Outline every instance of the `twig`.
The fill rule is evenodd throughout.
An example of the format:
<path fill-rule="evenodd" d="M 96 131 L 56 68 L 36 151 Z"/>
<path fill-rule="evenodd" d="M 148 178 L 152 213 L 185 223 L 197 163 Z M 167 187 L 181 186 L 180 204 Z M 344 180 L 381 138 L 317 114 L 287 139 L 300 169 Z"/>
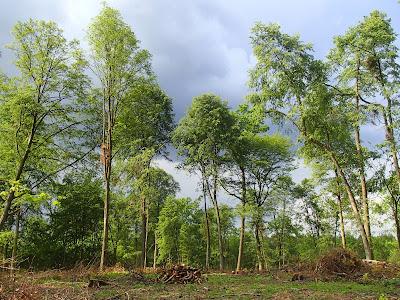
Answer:
<path fill-rule="evenodd" d="M 235 296 L 233 297 L 242 296 L 248 296 L 246 295 L 252 296 L 259 297 L 263 296 L 261 294 L 247 293 L 242 293 L 240 294 L 226 294 L 221 296 L 224 297 L 230 297 Z"/>

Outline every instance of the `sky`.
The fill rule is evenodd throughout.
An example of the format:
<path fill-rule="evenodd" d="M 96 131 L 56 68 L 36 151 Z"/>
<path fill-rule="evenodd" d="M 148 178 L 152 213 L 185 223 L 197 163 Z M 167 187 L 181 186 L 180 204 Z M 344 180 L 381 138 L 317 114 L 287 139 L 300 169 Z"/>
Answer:
<path fill-rule="evenodd" d="M 177 121 L 182 117 L 194 97 L 206 93 L 214 93 L 229 101 L 231 108 L 235 110 L 249 92 L 246 86 L 248 70 L 254 66 L 256 61 L 252 54 L 252 49 L 249 43 L 250 30 L 257 21 L 267 24 L 273 22 L 280 24 L 283 31 L 289 34 L 299 33 L 304 42 L 314 44 L 314 55 L 322 60 L 333 46 L 333 36 L 344 34 L 350 26 L 354 26 L 372 11 L 377 9 L 386 13 L 392 18 L 392 25 L 396 33 L 400 33 L 400 5 L 397 0 L 223 0 L 107 0 L 108 5 L 120 11 L 124 21 L 129 25 L 141 43 L 141 47 L 147 49 L 152 55 L 152 65 L 161 87 L 172 100 Z M 84 50 L 87 46 L 84 40 L 85 32 L 92 18 L 96 16 L 102 8 L 101 1 L 97 0 L 1 0 L 0 21 L 0 47 L 2 54 L 0 65 L 6 73 L 13 71 L 9 63 L 12 56 L 3 46 L 10 43 L 13 38 L 10 32 L 18 21 L 24 22 L 30 19 L 53 21 L 63 30 L 67 39 L 79 39 Z M 182 191 L 179 195 L 195 197 L 196 180 L 184 173 L 174 170 L 177 161 L 158 160 L 159 165 L 169 171 L 181 183 Z M 301 165 L 299 170 L 294 173 L 294 180 L 298 182 L 309 173 Z M 377 138 L 379 132 L 366 128 L 365 135 L 371 139 Z"/>

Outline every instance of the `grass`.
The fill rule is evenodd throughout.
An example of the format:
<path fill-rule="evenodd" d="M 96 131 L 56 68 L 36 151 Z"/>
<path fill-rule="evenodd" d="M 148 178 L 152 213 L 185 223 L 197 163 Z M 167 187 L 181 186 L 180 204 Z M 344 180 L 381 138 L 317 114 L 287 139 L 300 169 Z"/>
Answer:
<path fill-rule="evenodd" d="M 266 274 L 236 275 L 216 273 L 208 274 L 208 280 L 200 284 L 189 284 L 185 285 L 158 283 L 154 281 L 154 274 L 137 275 L 124 271 L 110 271 L 101 275 L 95 274 L 73 274 L 65 272 L 45 272 L 33 274 L 20 274 L 16 276 L 15 280 L 4 275 L 0 278 L 0 299 L 353 299 L 400 299 L 400 280 L 396 278 L 379 280 L 365 280 L 349 281 L 345 280 L 335 281 L 322 281 L 309 277 L 302 281 L 290 281 L 290 275 L 284 274 L 264 275 Z M 87 288 L 88 277 L 106 281 L 110 284 L 99 288 Z"/>

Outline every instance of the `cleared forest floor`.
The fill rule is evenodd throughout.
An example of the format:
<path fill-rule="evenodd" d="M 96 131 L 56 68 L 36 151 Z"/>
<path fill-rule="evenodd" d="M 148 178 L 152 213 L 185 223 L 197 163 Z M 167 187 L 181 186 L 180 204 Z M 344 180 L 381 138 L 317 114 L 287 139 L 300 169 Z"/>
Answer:
<path fill-rule="evenodd" d="M 261 273 L 244 273 L 240 274 L 222 273 L 214 273 L 202 274 L 202 283 L 184 284 L 174 284 L 157 281 L 157 274 L 150 274 L 136 271 L 109 270 L 101 275 L 90 273 L 73 271 L 50 271 L 33 273 L 21 271 L 13 276 L 3 273 L 0 279 L 0 299 L 134 299 L 383 299 L 400 299 L 400 277 L 395 269 L 389 272 L 380 266 L 377 271 L 370 267 L 369 272 L 352 273 L 350 277 L 342 274 L 327 276 L 304 270 L 297 273 L 292 270 Z M 89 287 L 91 281 L 98 283 Z"/>

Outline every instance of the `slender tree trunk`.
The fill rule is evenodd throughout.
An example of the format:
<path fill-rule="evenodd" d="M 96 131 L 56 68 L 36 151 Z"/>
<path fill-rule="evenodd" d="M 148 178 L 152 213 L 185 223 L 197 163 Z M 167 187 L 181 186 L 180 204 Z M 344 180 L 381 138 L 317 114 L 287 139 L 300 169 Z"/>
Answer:
<path fill-rule="evenodd" d="M 218 233 L 219 251 L 220 261 L 219 266 L 219 270 L 222 271 L 224 267 L 223 245 L 222 236 L 221 224 L 220 220 L 219 209 L 216 198 L 215 200 L 214 198 L 214 205 L 216 216 Z"/>
<path fill-rule="evenodd" d="M 259 232 L 261 239 L 260 238 L 261 242 L 261 249 L 262 259 L 264 263 L 264 269 L 267 270 L 268 270 L 268 264 L 265 251 L 264 241 L 264 237 L 263 230 L 260 228 L 262 228 L 260 225 L 259 230 Z"/>
<path fill-rule="evenodd" d="M 238 259 L 237 263 L 236 272 L 238 272 L 241 270 L 242 266 L 243 248 L 244 244 L 245 226 L 245 218 L 243 215 L 241 218 L 241 224 L 240 241 L 239 246 Z M 244 206 L 243 202 L 242 204 L 242 208 Z"/>
<path fill-rule="evenodd" d="M 307 140 L 311 142 L 325 151 L 330 158 L 334 165 L 344 185 L 350 201 L 357 224 L 359 228 L 360 234 L 363 242 L 364 252 L 365 250 L 366 259 L 373 259 L 373 254 L 371 244 L 370 244 L 365 231 L 364 224 L 360 216 L 358 206 L 352 190 L 342 169 L 334 154 L 330 148 L 326 145 L 313 138 L 308 135 L 304 126 L 302 130 L 296 123 L 291 120 L 296 127 L 297 127 L 300 132 Z M 283 112 L 282 114 L 288 117 Z M 304 118 L 302 119 L 303 123 L 304 123 Z M 282 113 L 278 111 L 274 112 Z"/>
<path fill-rule="evenodd" d="M 100 272 L 102 272 L 104 268 L 106 261 L 106 257 L 108 238 L 109 211 L 110 195 L 110 188 L 112 161 L 112 138 L 114 119 L 114 113 L 113 100 L 111 96 L 111 84 L 112 80 L 109 74 L 108 94 L 107 99 L 105 96 L 105 89 L 103 89 L 103 129 L 102 138 L 103 146 L 102 144 L 104 159 L 104 167 L 105 189 L 104 207 L 103 224 L 103 236 L 101 256 L 100 265 Z M 106 107 L 105 98 L 107 101 L 108 111 L 106 111 Z M 111 66 L 110 68 L 110 75 L 111 73 Z"/>
<path fill-rule="evenodd" d="M 334 164 L 337 171 L 345 187 L 350 200 L 354 215 L 357 223 L 359 227 L 360 234 L 362 239 L 366 258 L 372 260 L 373 258 L 373 254 L 371 246 L 367 237 L 362 219 L 361 219 L 355 198 L 351 188 L 341 167 L 334 155 L 327 147 L 323 147 L 331 159 Z"/>
<path fill-rule="evenodd" d="M 17 214 L 16 215 L 15 226 L 15 230 L 14 237 L 12 254 L 11 267 L 11 273 L 13 273 L 17 256 L 17 252 L 19 235 L 20 217 L 21 212 L 21 208 L 18 208 Z"/>
<path fill-rule="evenodd" d="M 146 256 L 147 249 L 146 248 L 146 225 L 147 221 L 145 207 L 146 204 L 144 199 L 142 199 L 142 210 L 141 214 L 142 218 L 141 225 L 141 267 L 144 268 L 145 268 Z"/>
<path fill-rule="evenodd" d="M 3 266 L 6 267 L 7 260 L 7 256 L 9 245 L 9 244 L 10 243 L 6 242 L 3 248 Z"/>
<path fill-rule="evenodd" d="M 359 169 L 360 175 L 359 173 L 360 178 L 362 194 L 363 211 L 364 225 L 365 231 L 369 242 L 372 248 L 372 242 L 370 225 L 369 210 L 367 190 L 367 187 L 365 178 L 364 157 L 362 150 L 360 139 L 360 134 L 359 129 L 360 131 L 359 118 L 360 113 L 359 102 L 359 95 L 358 97 L 359 90 L 359 86 L 358 77 L 357 75 L 356 82 L 355 110 L 356 120 L 354 128 L 355 132 L 355 141 L 357 150 Z M 359 65 L 357 69 L 357 74 L 359 74 Z"/>
<path fill-rule="evenodd" d="M 110 187 L 110 181 L 109 170 L 105 173 L 107 174 L 105 180 L 106 180 L 105 185 L 105 196 L 104 200 L 103 229 L 102 250 L 101 254 L 100 267 L 100 272 L 102 272 L 104 268 L 104 266 L 106 262 L 106 255 L 108 239 L 108 224 L 109 219 L 108 217 L 109 213 L 109 209 Z M 107 164 L 105 161 L 105 165 Z"/>
<path fill-rule="evenodd" d="M 213 188 L 213 192 L 211 194 L 210 187 L 210 186 L 208 182 L 206 182 L 210 197 L 213 203 L 216 215 L 217 225 L 218 236 L 219 248 L 219 254 L 220 258 L 219 267 L 220 271 L 222 271 L 224 266 L 223 246 L 222 235 L 221 224 L 220 220 L 219 209 L 217 199 L 217 177 L 215 174 L 213 177 L 213 184 L 214 184 Z"/>
<path fill-rule="evenodd" d="M 242 206 L 241 227 L 240 238 L 239 248 L 237 265 L 236 270 L 236 272 L 239 272 L 242 266 L 243 248 L 244 244 L 245 226 L 245 222 L 244 211 L 246 203 L 246 184 L 245 173 L 243 168 L 241 168 L 242 185 L 241 190 L 242 188 L 242 194 L 241 198 Z"/>
<path fill-rule="evenodd" d="M 387 98 L 388 106 L 387 108 L 388 112 L 386 113 L 384 109 L 385 108 L 382 108 L 384 123 L 385 123 L 386 135 L 386 139 L 389 143 L 392 156 L 393 164 L 394 166 L 398 184 L 400 191 L 400 169 L 397 154 L 397 148 L 396 141 L 394 137 L 394 130 L 393 128 L 394 126 L 392 118 L 391 100 L 388 96 Z"/>
<path fill-rule="evenodd" d="M 206 231 L 206 259 L 205 266 L 206 270 L 209 270 L 210 248 L 210 235 L 209 222 L 207 209 L 206 194 L 206 188 L 205 184 L 204 175 L 203 176 L 203 183 L 202 181 L 203 188 L 204 208 L 205 221 Z"/>
<path fill-rule="evenodd" d="M 254 234 L 255 232 L 256 248 L 257 252 L 258 266 L 259 271 L 262 271 L 263 269 L 263 262 L 261 250 L 261 246 L 259 234 L 259 227 L 258 220 L 255 226 L 255 229 Z"/>
<path fill-rule="evenodd" d="M 346 241 L 345 234 L 344 223 L 342 207 L 341 194 L 340 189 L 339 176 L 337 170 L 335 169 L 336 180 L 337 186 L 337 200 L 339 217 L 341 233 L 342 245 L 343 248 L 346 249 Z"/>
<path fill-rule="evenodd" d="M 398 213 L 398 206 L 396 205 L 394 212 L 394 217 L 395 221 L 396 231 L 397 241 L 399 249 L 400 249 L 400 225 Z"/>
<path fill-rule="evenodd" d="M 20 180 L 22 174 L 25 166 L 26 161 L 28 160 L 33 142 L 33 138 L 35 134 L 36 130 L 37 123 L 36 116 L 34 116 L 33 123 L 29 137 L 28 143 L 25 152 L 20 161 L 17 173 L 16 174 L 14 180 L 15 182 Z M 9 212 L 12 203 L 15 198 L 15 193 L 13 189 L 11 189 L 6 199 L 2 213 L 0 217 L 0 231 L 2 231 L 4 224 L 6 221 L 8 217 Z"/>
<path fill-rule="evenodd" d="M 154 245 L 154 249 L 153 264 L 153 269 L 156 269 L 157 262 L 158 250 L 158 241 L 157 230 L 155 230 L 155 235 L 154 239 L 155 239 Z"/>
<path fill-rule="evenodd" d="M 286 208 L 286 200 L 284 197 L 283 201 L 283 205 L 281 223 L 281 228 L 279 245 L 280 249 L 279 257 L 282 258 L 282 265 L 279 265 L 283 267 L 284 267 L 285 263 L 285 246 L 284 248 L 285 240 L 285 226 Z"/>
<path fill-rule="evenodd" d="M 146 218 L 145 235 L 145 243 L 144 247 L 145 251 L 144 262 L 144 268 L 148 267 L 147 266 L 147 258 L 148 242 L 149 224 L 149 203 L 146 209 Z"/>

